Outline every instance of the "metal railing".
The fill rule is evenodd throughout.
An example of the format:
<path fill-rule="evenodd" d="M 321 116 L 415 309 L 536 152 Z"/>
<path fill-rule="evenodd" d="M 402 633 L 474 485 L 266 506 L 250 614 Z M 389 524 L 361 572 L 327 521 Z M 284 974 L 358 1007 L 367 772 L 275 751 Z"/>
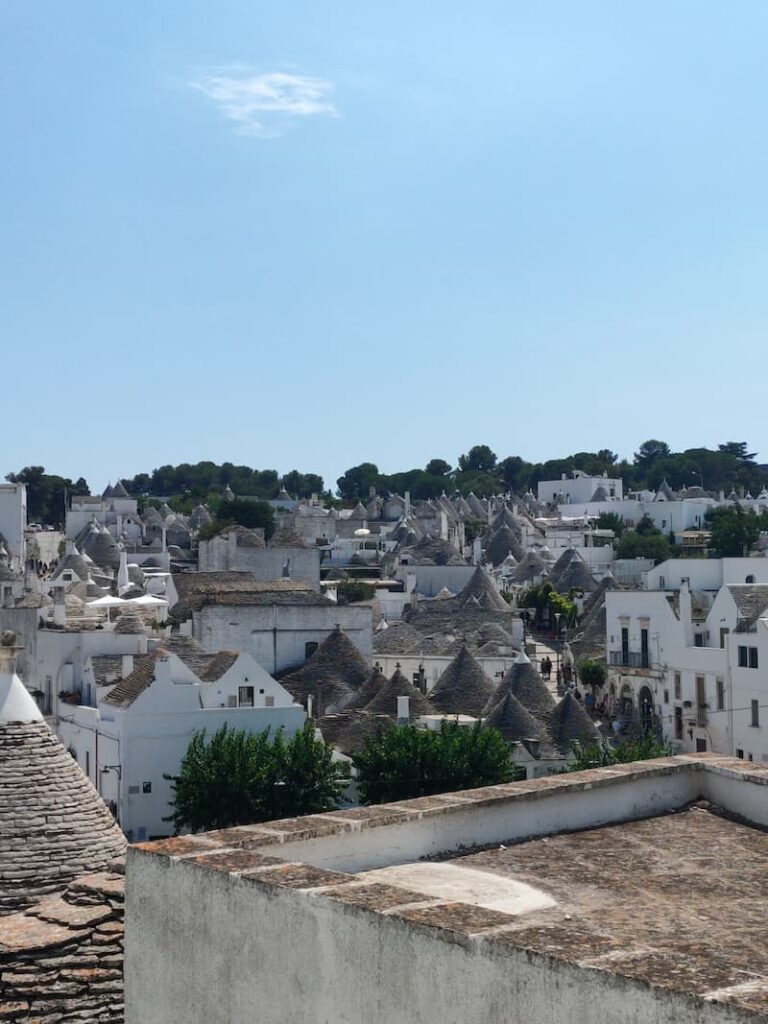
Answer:
<path fill-rule="evenodd" d="M 627 652 L 615 651 L 609 651 L 609 664 L 616 666 L 620 666 L 634 668 L 650 668 L 650 658 L 649 654 L 638 651 L 631 650 Z"/>

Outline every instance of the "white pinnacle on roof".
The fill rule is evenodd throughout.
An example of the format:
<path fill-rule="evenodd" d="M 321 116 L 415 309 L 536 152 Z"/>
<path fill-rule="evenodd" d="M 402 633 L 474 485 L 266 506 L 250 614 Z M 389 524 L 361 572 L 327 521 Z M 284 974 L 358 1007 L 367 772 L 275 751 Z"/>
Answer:
<path fill-rule="evenodd" d="M 530 660 L 527 656 L 524 650 L 525 649 L 521 649 L 515 660 L 515 664 L 531 664 Z"/>
<path fill-rule="evenodd" d="M 17 723 L 29 723 L 43 720 L 43 715 L 35 702 L 15 672 L 14 662 L 16 654 L 21 648 L 15 646 L 3 644 L 0 648 L 0 724 Z"/>

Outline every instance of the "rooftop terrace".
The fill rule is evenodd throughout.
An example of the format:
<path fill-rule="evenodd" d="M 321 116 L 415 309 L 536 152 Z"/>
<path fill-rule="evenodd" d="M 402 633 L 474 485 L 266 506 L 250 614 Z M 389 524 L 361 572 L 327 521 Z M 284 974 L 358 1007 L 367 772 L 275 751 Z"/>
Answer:
<path fill-rule="evenodd" d="M 128 952 L 126 982 L 129 994 L 152 990 L 163 1006 L 153 1006 L 153 1021 L 170 1021 L 183 1005 L 187 1020 L 247 1020 L 248 992 L 257 993 L 266 1020 L 404 1021 L 544 1022 L 592 1020 L 674 1022 L 743 1021 L 768 1018 L 768 945 L 764 911 L 768 892 L 768 769 L 707 755 L 689 755 L 367 808 L 360 808 L 146 844 L 129 850 Z M 207 991 L 226 976 L 226 1009 L 211 1017 L 219 1003 Z M 154 962 L 162 953 L 167 996 L 154 989 Z M 231 979 L 231 955 L 252 966 L 243 978 Z"/>

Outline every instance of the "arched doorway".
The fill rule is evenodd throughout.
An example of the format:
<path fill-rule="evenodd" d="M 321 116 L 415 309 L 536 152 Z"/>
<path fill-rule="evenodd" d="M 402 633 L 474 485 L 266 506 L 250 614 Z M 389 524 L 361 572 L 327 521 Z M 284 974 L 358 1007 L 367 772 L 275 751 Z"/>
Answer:
<path fill-rule="evenodd" d="M 622 686 L 619 698 L 618 709 L 618 715 L 624 729 L 632 724 L 634 712 L 634 706 L 632 690 L 630 684 L 626 683 Z"/>
<path fill-rule="evenodd" d="M 640 727 L 642 732 L 646 733 L 652 730 L 654 718 L 654 707 L 653 696 L 648 686 L 643 686 L 640 690 L 638 698 L 638 706 Z"/>

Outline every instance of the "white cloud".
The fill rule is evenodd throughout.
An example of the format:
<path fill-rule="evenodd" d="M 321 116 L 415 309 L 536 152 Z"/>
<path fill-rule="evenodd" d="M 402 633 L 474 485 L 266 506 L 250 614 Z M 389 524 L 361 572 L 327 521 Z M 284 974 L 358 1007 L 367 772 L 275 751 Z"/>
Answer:
<path fill-rule="evenodd" d="M 257 74 L 239 67 L 208 70 L 190 84 L 218 104 L 223 114 L 236 124 L 240 133 L 265 137 L 278 135 L 290 119 L 321 115 L 338 116 L 338 112 L 329 98 L 333 88 L 331 83 L 323 79 L 281 71 Z"/>

